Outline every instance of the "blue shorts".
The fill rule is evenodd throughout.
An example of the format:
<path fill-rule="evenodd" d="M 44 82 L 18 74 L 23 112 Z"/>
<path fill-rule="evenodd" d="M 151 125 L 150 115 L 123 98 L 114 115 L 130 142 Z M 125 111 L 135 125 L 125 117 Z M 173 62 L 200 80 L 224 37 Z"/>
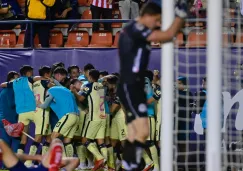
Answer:
<path fill-rule="evenodd" d="M 17 138 L 11 137 L 8 135 L 3 127 L 0 127 L 0 138 L 10 146 L 11 149 L 12 147 L 13 152 L 16 153 L 17 153 L 18 148 L 20 143 L 20 138 Z"/>
<path fill-rule="evenodd" d="M 48 171 L 49 169 L 44 167 L 42 164 L 40 165 L 36 168 L 27 168 L 24 164 L 24 162 L 23 164 L 20 160 L 14 167 L 8 169 L 11 171 Z"/>

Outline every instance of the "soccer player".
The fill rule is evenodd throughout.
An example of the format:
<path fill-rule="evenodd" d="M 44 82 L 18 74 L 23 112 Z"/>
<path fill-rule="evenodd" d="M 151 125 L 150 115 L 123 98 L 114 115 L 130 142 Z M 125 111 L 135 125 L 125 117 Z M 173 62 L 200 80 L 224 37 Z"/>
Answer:
<path fill-rule="evenodd" d="M 59 82 L 59 85 L 57 82 L 54 82 L 56 85 L 61 86 L 63 85 L 65 80 L 67 77 L 68 73 L 66 69 L 62 67 L 58 67 L 54 70 L 53 74 L 54 80 L 55 81 L 55 80 Z"/>
<path fill-rule="evenodd" d="M 157 149 L 154 143 L 155 141 L 155 119 L 155 104 L 156 103 L 152 102 L 148 104 L 147 103 L 148 111 L 149 130 L 149 136 L 146 141 L 147 146 L 148 146 L 146 150 L 145 148 L 144 155 L 143 155 L 146 165 L 144 171 L 146 171 L 153 167 L 154 165 L 154 170 L 159 171 L 159 167 L 158 154 Z M 147 101 L 151 98 L 153 98 L 153 91 L 152 84 L 153 76 L 153 72 L 149 70 L 148 69 L 145 73 L 145 89 Z M 153 161 L 151 161 L 151 160 L 147 153 L 150 153 Z"/>
<path fill-rule="evenodd" d="M 31 155 L 35 155 L 37 151 L 39 144 L 42 140 L 42 137 L 47 135 L 48 134 L 49 122 L 49 115 L 50 110 L 49 108 L 45 109 L 44 110 L 40 108 L 36 108 L 34 116 L 35 130 L 35 142 L 31 145 L 29 153 Z M 44 102 L 48 88 L 49 88 L 55 85 L 48 80 L 38 80 L 40 81 L 36 81 L 33 85 L 33 90 L 35 97 L 36 101 L 40 101 L 41 103 L 45 103 Z M 42 66 L 39 70 L 39 75 L 44 78 L 50 78 L 51 76 L 51 68 L 48 66 Z M 46 142 L 45 143 L 42 147 L 42 152 L 43 154 L 47 152 L 49 144 L 50 143 Z M 27 167 L 31 167 L 33 164 L 31 160 L 27 160 L 25 163 L 25 164 Z M 50 131 L 49 134 L 51 133 Z"/>
<path fill-rule="evenodd" d="M 76 65 L 72 65 L 68 67 L 68 72 L 70 79 L 75 79 L 79 77 L 80 76 L 79 72 L 80 74 L 80 70 L 78 66 Z"/>
<path fill-rule="evenodd" d="M 119 42 L 120 70 L 120 82 L 118 92 L 121 101 L 126 111 L 126 114 L 128 126 L 128 140 L 125 147 L 123 158 L 125 170 L 137 169 L 140 162 L 143 149 L 146 147 L 145 143 L 147 138 L 149 135 L 149 128 L 147 111 L 146 96 L 144 90 L 144 73 L 147 68 L 149 60 L 149 56 L 151 49 L 150 42 L 161 42 L 163 43 L 172 41 L 174 37 L 183 25 L 184 19 L 187 15 L 186 0 L 178 0 L 175 11 L 176 13 L 176 17 L 170 28 L 166 31 L 154 30 L 160 26 L 161 16 L 161 8 L 156 4 L 151 2 L 144 5 L 141 10 L 140 15 L 137 19 L 126 26 L 122 31 L 120 35 Z"/>
<path fill-rule="evenodd" d="M 112 78 L 107 79 L 108 85 L 108 89 L 110 96 L 109 104 L 110 104 L 111 125 L 111 132 L 110 136 L 111 140 L 111 143 L 113 147 L 116 151 L 120 151 L 121 150 L 117 149 L 121 147 L 117 145 L 119 144 L 117 143 L 121 142 L 121 145 L 124 145 L 126 139 L 127 133 L 127 128 L 125 119 L 125 115 L 122 109 L 121 104 L 119 98 L 116 93 L 117 91 L 118 78 L 116 76 L 110 77 Z M 111 157 L 108 167 L 109 165 L 110 170 L 115 170 L 115 162 L 114 155 L 110 156 L 110 159 Z"/>
<path fill-rule="evenodd" d="M 54 86 L 47 91 L 47 95 L 45 100 L 42 104 L 39 100 L 38 103 L 38 107 L 45 109 L 49 107 L 50 106 L 57 116 L 59 120 L 55 126 L 52 133 L 51 138 L 54 139 L 58 137 L 63 136 L 64 138 L 63 140 L 66 153 L 67 157 L 72 157 L 74 153 L 74 149 L 72 144 L 71 142 L 76 130 L 77 130 L 77 126 L 79 119 L 79 114 L 78 107 L 76 103 L 76 100 L 74 96 L 70 90 L 64 87 L 60 86 Z"/>
<path fill-rule="evenodd" d="M 20 73 L 21 77 L 17 79 L 16 79 L 12 82 L 6 83 L 2 83 L 0 87 L 4 87 L 13 88 L 14 92 L 16 108 L 16 112 L 18 113 L 18 122 L 22 122 L 25 126 L 24 131 L 27 132 L 29 123 L 34 120 L 34 115 L 36 108 L 36 103 L 33 91 L 32 86 L 34 82 L 39 80 L 43 80 L 46 78 L 38 77 L 33 77 L 33 69 L 30 65 L 25 65 L 20 68 Z M 24 152 L 25 145 L 27 142 L 27 138 L 24 134 L 21 137 L 21 142 L 18 151 L 20 154 Z"/>
<path fill-rule="evenodd" d="M 178 77 L 177 80 L 177 92 L 178 96 L 176 97 L 175 108 L 175 112 L 176 116 L 175 117 L 175 129 L 177 133 L 177 142 L 178 156 L 177 160 L 178 166 L 177 164 L 178 169 L 183 169 L 184 171 L 187 170 L 186 166 L 185 164 L 187 160 L 187 157 L 186 152 L 190 149 L 188 149 L 189 131 L 189 126 L 192 110 L 193 104 L 192 94 L 188 89 L 187 84 L 188 86 L 188 81 L 186 77 Z"/>
<path fill-rule="evenodd" d="M 106 71 L 100 71 L 100 78 L 102 78 L 110 74 Z"/>
<path fill-rule="evenodd" d="M 96 170 L 103 166 L 105 162 L 106 159 L 107 161 L 107 149 L 104 141 L 105 137 L 106 121 L 106 116 L 104 106 L 104 88 L 102 84 L 98 83 L 99 75 L 99 71 L 93 69 L 89 71 L 89 83 L 84 86 L 83 90 L 81 95 L 79 95 L 75 89 L 73 87 L 71 88 L 77 99 L 81 102 L 88 98 L 89 112 L 85 125 L 85 130 L 83 136 L 83 137 L 87 138 L 85 145 L 90 152 L 94 155 L 95 159 L 96 159 L 95 166 L 92 170 Z M 96 140 L 100 149 L 101 153 L 99 151 L 96 145 L 96 144 L 91 141 Z"/>
<path fill-rule="evenodd" d="M 17 123 L 18 121 L 18 114 L 16 113 L 14 92 L 13 88 L 4 88 L 0 93 L 0 121 L 3 119 L 5 119 L 12 123 Z M 18 138 L 10 137 L 6 132 L 3 126 L 2 122 L 0 122 L 0 133 L 2 140 L 3 140 L 12 147 L 13 151 L 16 153 L 18 149 L 20 143 L 20 139 Z M 7 82 L 11 82 L 18 78 L 19 76 L 19 74 L 18 73 L 14 71 L 10 71 L 7 76 Z"/>
<path fill-rule="evenodd" d="M 78 127 L 75 133 L 74 142 L 77 154 L 80 160 L 79 170 L 80 169 L 88 169 L 91 167 L 91 163 L 93 163 L 89 161 L 88 166 L 86 164 L 86 159 L 89 160 L 89 159 L 87 156 L 87 150 L 83 143 L 81 142 L 86 142 L 85 138 L 82 137 L 84 131 L 85 121 L 88 114 L 88 106 L 85 104 L 78 101 L 77 102 L 78 108 L 80 113 Z M 76 90 L 80 96 L 82 94 L 81 89 L 82 83 L 81 81 L 77 79 L 73 79 L 71 82 L 72 88 Z"/>
<path fill-rule="evenodd" d="M 32 155 L 19 154 L 15 155 L 11 149 L 4 141 L 0 139 L 1 158 L 4 163 L 9 169 L 11 171 L 29 171 L 27 170 L 36 171 L 49 171 L 49 170 L 57 160 L 61 159 L 62 155 L 57 153 L 58 152 L 55 147 L 60 146 L 62 146 L 62 142 L 58 139 L 54 139 L 51 143 L 50 148 L 47 153 L 43 156 L 39 155 L 31 156 Z M 68 171 L 72 171 L 76 168 L 80 161 L 76 158 L 63 158 L 60 163 L 61 167 L 63 167 L 63 170 Z M 36 168 L 28 168 L 21 162 L 25 160 L 34 160 L 39 161 L 42 163 Z M 60 167 L 56 167 L 54 171 L 58 171 Z M 54 162 L 54 163 L 53 164 L 53 160 L 54 158 Z"/>
<path fill-rule="evenodd" d="M 91 69 L 95 69 L 95 67 L 91 64 L 89 63 L 85 65 L 83 69 L 84 73 L 84 74 L 79 76 L 78 79 L 82 81 L 84 85 L 88 83 L 89 72 Z"/>

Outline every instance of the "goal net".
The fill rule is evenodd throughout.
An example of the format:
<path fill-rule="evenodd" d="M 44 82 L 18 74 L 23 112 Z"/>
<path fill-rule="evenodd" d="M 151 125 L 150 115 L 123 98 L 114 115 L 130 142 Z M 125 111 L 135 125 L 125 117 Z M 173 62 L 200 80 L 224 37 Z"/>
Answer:
<path fill-rule="evenodd" d="M 208 67 L 207 62 L 208 58 L 207 53 L 208 28 L 207 21 L 207 2 L 204 0 L 193 0 L 189 6 L 190 15 L 182 31 L 177 37 L 174 49 L 174 75 L 173 132 L 173 170 L 206 170 L 206 148 L 210 146 L 206 139 L 208 133 L 207 98 L 208 89 L 207 88 L 208 78 L 207 71 Z M 221 134 L 220 145 L 220 151 L 216 152 L 220 154 L 222 170 L 228 170 L 237 171 L 243 169 L 243 136 L 242 132 L 243 128 L 243 59 L 242 47 L 243 39 L 241 25 L 242 27 L 241 0 L 224 0 L 222 3 L 222 23 L 215 21 L 218 25 L 222 26 L 222 41 L 217 43 L 222 43 L 222 61 L 220 78 L 222 77 L 221 87 L 218 87 L 222 93 L 220 98 L 222 111 L 220 114 L 220 120 L 214 121 L 221 124 L 221 131 L 217 134 Z M 167 122 L 162 119 L 162 123 Z"/>

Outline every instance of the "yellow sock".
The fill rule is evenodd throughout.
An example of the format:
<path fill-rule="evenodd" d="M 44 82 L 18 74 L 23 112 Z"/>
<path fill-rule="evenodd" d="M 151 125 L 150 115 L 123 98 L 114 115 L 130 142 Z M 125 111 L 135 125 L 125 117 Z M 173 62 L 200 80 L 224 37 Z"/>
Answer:
<path fill-rule="evenodd" d="M 111 168 L 115 168 L 114 152 L 112 145 L 111 147 L 110 147 L 106 150 L 108 150 L 108 162 L 107 162 L 109 167 Z"/>
<path fill-rule="evenodd" d="M 86 152 L 87 150 L 85 146 L 83 145 L 78 145 L 80 146 L 76 146 L 76 149 L 79 160 L 80 158 L 80 163 L 85 163 L 86 161 Z"/>
<path fill-rule="evenodd" d="M 74 149 L 72 144 L 66 144 L 65 146 L 66 156 L 69 157 L 73 157 L 74 153 Z"/>
<path fill-rule="evenodd" d="M 108 158 L 108 151 L 106 147 L 104 147 L 100 149 L 102 155 L 105 159 L 107 162 Z"/>
<path fill-rule="evenodd" d="M 94 156 L 96 160 L 100 160 L 105 158 L 100 154 L 100 153 L 96 145 L 94 144 L 96 143 L 90 143 L 87 147 L 87 148 Z"/>
<path fill-rule="evenodd" d="M 49 149 L 49 146 L 43 146 L 42 149 L 42 155 L 46 154 Z"/>
<path fill-rule="evenodd" d="M 151 163 L 152 163 L 152 161 L 145 150 L 144 149 L 143 156 L 144 160 L 146 164 L 147 165 Z"/>
<path fill-rule="evenodd" d="M 155 145 L 154 145 L 149 148 L 150 150 L 151 156 L 154 163 L 154 168 L 159 169 L 159 165 L 158 154 L 157 147 L 156 149 Z"/>
<path fill-rule="evenodd" d="M 32 144 L 34 145 L 31 145 L 29 152 L 29 155 L 35 155 L 37 151 L 37 147 L 36 144 Z M 31 166 L 32 164 L 32 160 L 27 160 L 25 163 L 26 166 Z"/>
<path fill-rule="evenodd" d="M 20 149 L 18 149 L 17 152 L 17 154 L 24 154 L 24 150 Z"/>

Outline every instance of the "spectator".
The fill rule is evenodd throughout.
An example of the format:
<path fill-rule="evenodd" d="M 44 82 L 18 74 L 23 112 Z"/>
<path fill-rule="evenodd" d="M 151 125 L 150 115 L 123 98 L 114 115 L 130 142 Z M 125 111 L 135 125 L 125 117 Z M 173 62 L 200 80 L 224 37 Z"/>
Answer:
<path fill-rule="evenodd" d="M 100 19 L 102 16 L 102 19 L 111 19 L 112 17 L 112 0 L 93 0 L 90 8 L 92 13 L 92 19 Z M 111 27 L 111 23 L 104 23 L 104 30 L 107 31 L 111 32 L 112 31 Z M 99 31 L 100 25 L 100 23 L 93 23 L 93 32 Z"/>
<path fill-rule="evenodd" d="M 77 0 L 56 0 L 56 1 L 54 5 L 51 10 L 52 15 L 52 19 L 56 20 L 63 19 L 79 19 L 80 17 L 80 15 L 78 11 L 78 4 Z M 70 24 L 69 26 L 69 30 L 71 28 L 73 24 Z"/>
<path fill-rule="evenodd" d="M 119 8 L 121 13 L 122 19 L 134 19 L 138 17 L 139 15 L 139 4 L 140 0 L 119 0 Z"/>
<path fill-rule="evenodd" d="M 24 15 L 23 15 L 20 7 L 16 0 L 0 0 L 0 21 L 7 20 L 23 20 L 25 19 Z M 17 26 L 19 24 L 14 23 L 12 24 L 1 24 L 0 29 L 3 30 L 10 30 Z M 21 29 L 24 29 L 25 25 L 21 25 Z"/>
<path fill-rule="evenodd" d="M 29 20 L 40 20 L 44 21 L 45 20 L 49 20 L 51 16 L 50 11 L 50 7 L 54 6 L 55 0 L 45 0 L 41 1 L 37 0 L 28 0 L 27 9 L 26 14 Z M 25 34 L 24 47 L 31 47 L 31 40 L 33 40 L 36 34 L 38 34 L 41 46 L 44 47 L 49 47 L 50 27 L 50 25 L 41 23 L 34 23 L 36 24 L 32 24 L 32 36 L 31 33 L 31 25 L 29 24 L 27 24 L 27 26 Z"/>

